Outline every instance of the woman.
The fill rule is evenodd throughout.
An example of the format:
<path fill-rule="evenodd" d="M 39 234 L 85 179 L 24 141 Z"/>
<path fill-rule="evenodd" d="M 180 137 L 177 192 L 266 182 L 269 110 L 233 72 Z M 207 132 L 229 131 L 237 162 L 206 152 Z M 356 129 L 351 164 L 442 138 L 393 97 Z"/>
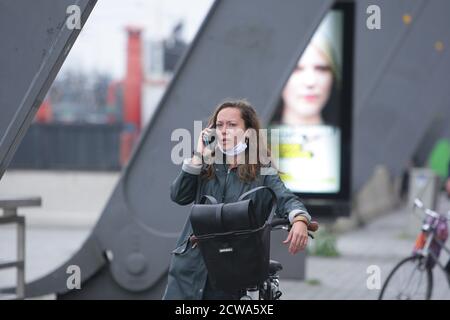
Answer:
<path fill-rule="evenodd" d="M 239 161 L 238 157 L 250 158 L 249 150 L 255 150 L 246 143 L 263 143 L 257 139 L 248 139 L 248 132 L 260 129 L 260 123 L 253 107 L 245 101 L 228 101 L 219 105 L 210 118 L 208 128 L 202 131 L 198 141 L 196 150 L 192 158 L 184 162 L 181 171 L 171 186 L 171 199 L 182 206 L 194 202 L 198 203 L 201 195 L 211 195 L 222 202 L 236 202 L 240 195 L 249 190 L 262 185 L 272 188 L 278 199 L 278 205 L 277 214 L 282 217 L 288 217 L 293 225 L 289 234 L 284 243 L 288 245 L 288 249 L 291 254 L 295 254 L 306 247 L 308 239 L 307 226 L 310 222 L 311 218 L 301 201 L 284 186 L 276 172 L 270 175 L 262 175 L 260 170 L 264 167 L 258 155 L 256 163 L 252 163 Z M 163 299 L 240 299 L 239 292 L 228 294 L 212 287 L 208 279 L 206 268 L 199 249 L 188 240 L 192 234 L 192 227 L 187 219 L 173 254 L 168 277 L 168 283 Z M 261 215 L 258 220 L 263 221 L 267 218 L 267 210 L 270 206 L 271 197 L 267 191 L 263 190 L 251 196 L 256 206 L 256 212 Z M 204 147 L 203 136 L 211 133 L 215 127 L 217 148 Z M 204 162 L 205 157 L 211 160 L 212 156 L 216 160 L 225 160 Z"/>

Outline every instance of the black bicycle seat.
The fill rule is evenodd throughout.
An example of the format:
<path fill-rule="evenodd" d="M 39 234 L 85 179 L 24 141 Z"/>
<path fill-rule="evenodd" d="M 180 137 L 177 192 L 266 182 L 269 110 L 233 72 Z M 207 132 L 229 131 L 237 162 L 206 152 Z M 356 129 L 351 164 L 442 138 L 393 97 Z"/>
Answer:
<path fill-rule="evenodd" d="M 271 260 L 269 262 L 269 274 L 274 274 L 283 269 L 282 265 L 278 261 L 272 260 Z"/>

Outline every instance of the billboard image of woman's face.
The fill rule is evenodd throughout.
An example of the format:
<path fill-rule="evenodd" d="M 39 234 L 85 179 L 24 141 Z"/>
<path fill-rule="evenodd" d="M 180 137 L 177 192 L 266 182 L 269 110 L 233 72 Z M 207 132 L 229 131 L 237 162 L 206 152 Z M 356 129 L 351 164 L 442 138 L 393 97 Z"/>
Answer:
<path fill-rule="evenodd" d="M 297 62 L 296 66 L 286 83 L 281 94 L 279 107 L 272 123 L 272 127 L 280 130 L 278 150 L 279 162 L 278 164 L 282 179 L 288 188 L 294 192 L 305 193 L 327 193 L 331 194 L 340 192 L 341 152 L 341 125 L 340 116 L 341 102 L 340 98 L 342 66 L 342 36 L 343 22 L 342 11 L 331 11 L 325 17 Z"/>

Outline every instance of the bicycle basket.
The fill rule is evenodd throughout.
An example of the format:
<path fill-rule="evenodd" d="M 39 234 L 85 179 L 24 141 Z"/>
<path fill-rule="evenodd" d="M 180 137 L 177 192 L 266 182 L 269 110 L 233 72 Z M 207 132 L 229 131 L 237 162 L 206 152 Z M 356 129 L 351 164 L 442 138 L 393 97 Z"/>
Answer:
<path fill-rule="evenodd" d="M 276 209 L 276 196 L 270 188 L 262 186 L 253 189 L 245 193 L 235 203 L 218 203 L 212 196 L 203 196 L 199 204 L 194 204 L 191 209 L 190 216 L 191 224 L 207 269 L 209 277 L 214 287 L 229 292 L 235 292 L 241 289 L 257 285 L 263 282 L 268 276 L 269 266 L 271 221 Z M 272 208 L 268 218 L 262 226 L 257 224 L 252 200 L 244 200 L 248 195 L 261 189 L 266 189 L 272 193 Z M 204 200 L 209 200 L 212 204 L 204 204 Z"/>

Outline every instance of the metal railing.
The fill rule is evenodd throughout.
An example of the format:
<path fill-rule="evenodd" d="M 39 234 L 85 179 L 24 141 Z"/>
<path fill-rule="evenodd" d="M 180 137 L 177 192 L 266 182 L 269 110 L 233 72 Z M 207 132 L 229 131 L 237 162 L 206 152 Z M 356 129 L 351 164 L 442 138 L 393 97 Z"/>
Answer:
<path fill-rule="evenodd" d="M 11 268 L 17 268 L 16 285 L 16 299 L 25 299 L 25 217 L 18 215 L 17 211 L 19 207 L 41 206 L 41 197 L 18 197 L 16 198 L 0 198 L 0 207 L 3 211 L 3 215 L 0 216 L 0 224 L 8 224 L 13 223 L 17 224 L 17 243 L 16 252 L 17 250 L 16 260 L 10 261 L 0 261 L 0 270 Z"/>

